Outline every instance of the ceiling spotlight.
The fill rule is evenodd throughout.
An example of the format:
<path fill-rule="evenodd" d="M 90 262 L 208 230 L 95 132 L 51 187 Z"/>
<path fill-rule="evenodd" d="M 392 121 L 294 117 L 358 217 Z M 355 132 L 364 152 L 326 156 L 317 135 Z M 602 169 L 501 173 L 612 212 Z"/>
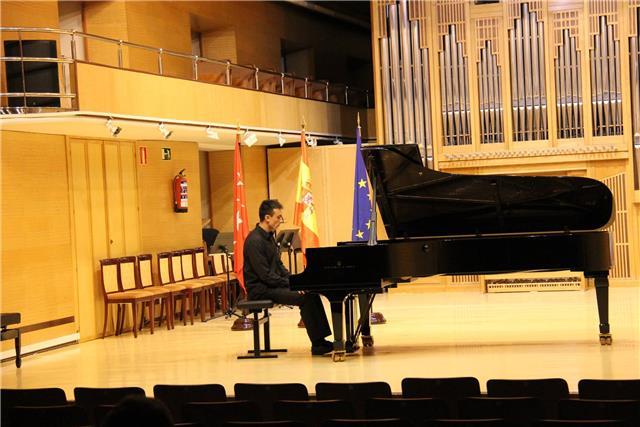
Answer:
<path fill-rule="evenodd" d="M 167 139 L 172 135 L 173 131 L 171 131 L 167 128 L 163 122 L 160 122 L 158 128 L 161 134 L 163 135 L 164 139 Z"/>
<path fill-rule="evenodd" d="M 207 126 L 206 133 L 207 137 L 215 140 L 219 140 L 220 138 L 218 132 L 214 130 L 210 125 L 208 128 Z"/>
<path fill-rule="evenodd" d="M 250 132 L 247 130 L 244 134 L 243 139 L 244 143 L 249 147 L 250 147 L 255 144 L 258 140 L 257 136 L 254 132 Z"/>
<path fill-rule="evenodd" d="M 283 137 L 281 133 L 279 133 L 277 137 L 277 141 L 280 147 L 281 147 L 286 143 L 286 139 Z"/>
<path fill-rule="evenodd" d="M 122 130 L 122 128 L 114 123 L 112 118 L 110 116 L 105 124 L 112 137 L 116 137 Z"/>

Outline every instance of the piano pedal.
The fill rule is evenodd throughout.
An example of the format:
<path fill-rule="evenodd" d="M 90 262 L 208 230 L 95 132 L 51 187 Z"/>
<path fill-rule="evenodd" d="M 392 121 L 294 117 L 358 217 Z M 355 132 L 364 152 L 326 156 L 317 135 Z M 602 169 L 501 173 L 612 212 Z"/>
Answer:
<path fill-rule="evenodd" d="M 346 353 L 349 354 L 350 354 L 354 353 L 358 351 L 360 347 L 357 343 L 358 342 L 355 343 L 348 341 L 345 344 Z"/>
<path fill-rule="evenodd" d="M 610 333 L 601 333 L 599 338 L 600 340 L 600 344 L 603 345 L 611 345 L 612 343 L 612 337 Z"/>
<path fill-rule="evenodd" d="M 363 347 L 372 347 L 374 343 L 374 341 L 373 336 L 367 335 L 362 335 L 362 343 Z"/>
<path fill-rule="evenodd" d="M 344 351 L 334 351 L 334 353 L 332 355 L 332 361 L 335 362 L 342 362 L 346 360 L 346 352 Z"/>

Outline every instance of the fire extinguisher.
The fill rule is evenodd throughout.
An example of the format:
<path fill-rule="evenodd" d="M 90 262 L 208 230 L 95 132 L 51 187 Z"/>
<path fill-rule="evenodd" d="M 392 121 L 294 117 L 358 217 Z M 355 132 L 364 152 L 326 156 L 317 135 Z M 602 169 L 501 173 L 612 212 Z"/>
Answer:
<path fill-rule="evenodd" d="M 173 191 L 174 211 L 180 213 L 184 213 L 188 211 L 188 184 L 186 176 L 184 173 L 186 169 L 182 169 L 173 179 Z"/>

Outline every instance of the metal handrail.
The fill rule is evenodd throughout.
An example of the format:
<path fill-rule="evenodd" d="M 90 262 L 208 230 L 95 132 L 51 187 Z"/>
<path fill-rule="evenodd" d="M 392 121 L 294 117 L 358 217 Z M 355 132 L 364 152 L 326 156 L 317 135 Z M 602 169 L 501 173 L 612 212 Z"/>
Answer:
<path fill-rule="evenodd" d="M 172 57 L 187 59 L 191 62 L 191 80 L 201 81 L 200 64 L 205 63 L 218 65 L 222 67 L 220 77 L 224 76 L 224 85 L 310 99 L 320 86 L 324 92 L 322 99 L 314 98 L 321 101 L 337 103 L 345 105 L 354 105 L 353 99 L 364 99 L 365 103 L 361 102 L 356 106 L 369 107 L 369 95 L 368 91 L 340 84 L 332 84 L 327 81 L 317 81 L 307 78 L 299 78 L 287 73 L 261 70 L 257 67 L 235 64 L 225 61 L 202 57 L 140 44 L 79 31 L 50 28 L 26 27 L 0 27 L 0 32 L 17 32 L 21 40 L 21 33 L 29 32 L 48 33 L 70 36 L 71 58 L 0 57 L 0 61 L 41 62 L 56 62 L 64 64 L 71 64 L 77 62 L 77 38 L 97 40 L 117 45 L 117 59 L 118 67 L 122 69 L 133 69 L 124 67 L 123 48 L 134 48 L 156 53 L 157 57 L 157 75 L 166 75 L 165 58 Z M 249 87 L 245 85 L 234 85 L 233 70 L 240 70 L 251 73 L 253 82 Z M 264 90 L 261 84 L 265 79 L 265 75 L 271 82 L 279 80 L 279 86 L 271 90 Z M 344 94 L 337 100 L 331 98 L 330 93 L 336 93 L 343 90 Z M 295 88 L 304 86 L 304 93 L 297 94 Z M 86 61 L 98 65 L 105 65 L 98 62 Z M 349 94 L 362 94 L 363 96 L 351 96 Z M 66 90 L 63 94 L 69 98 L 69 94 Z M 0 96 L 10 96 L 6 93 L 0 93 Z M 285 88 L 287 84 L 291 85 L 290 89 Z M 216 82 L 209 82 L 213 84 L 221 84 Z"/>

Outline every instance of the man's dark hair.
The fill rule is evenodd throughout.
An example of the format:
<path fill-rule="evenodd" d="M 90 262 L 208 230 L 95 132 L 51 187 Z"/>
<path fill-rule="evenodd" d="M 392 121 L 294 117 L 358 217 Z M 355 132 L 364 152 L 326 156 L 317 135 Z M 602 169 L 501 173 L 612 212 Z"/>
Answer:
<path fill-rule="evenodd" d="M 273 215 L 275 209 L 282 209 L 283 205 L 276 199 L 269 199 L 264 201 L 260 204 L 259 211 L 259 219 L 261 223 L 265 219 L 266 215 Z"/>

